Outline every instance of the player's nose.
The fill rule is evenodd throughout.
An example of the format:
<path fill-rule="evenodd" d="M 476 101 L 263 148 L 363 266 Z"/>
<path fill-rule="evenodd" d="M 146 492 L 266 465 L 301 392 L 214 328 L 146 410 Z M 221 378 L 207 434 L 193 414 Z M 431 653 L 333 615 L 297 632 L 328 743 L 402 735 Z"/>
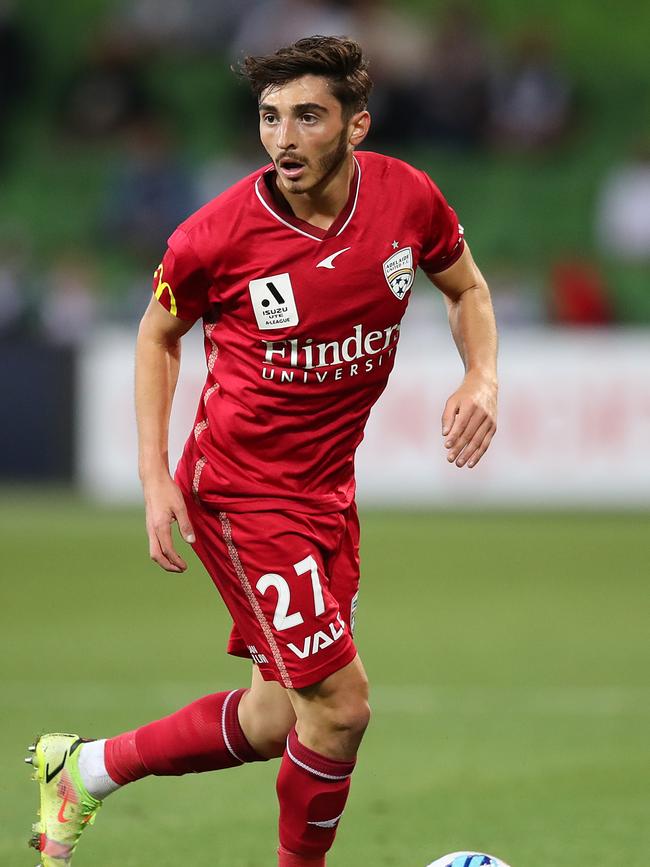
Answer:
<path fill-rule="evenodd" d="M 296 146 L 295 137 L 295 127 L 288 118 L 278 123 L 276 130 L 276 143 L 279 148 L 283 150 L 287 150 Z"/>

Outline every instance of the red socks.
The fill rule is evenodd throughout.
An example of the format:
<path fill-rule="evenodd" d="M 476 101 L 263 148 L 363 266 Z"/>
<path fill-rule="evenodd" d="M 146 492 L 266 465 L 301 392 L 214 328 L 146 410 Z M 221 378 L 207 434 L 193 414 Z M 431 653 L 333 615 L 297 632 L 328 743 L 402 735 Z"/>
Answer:
<path fill-rule="evenodd" d="M 279 867 L 325 867 L 325 855 L 318 856 L 315 858 L 308 858 L 286 851 L 281 846 L 278 850 L 278 855 L 279 859 L 278 863 Z"/>
<path fill-rule="evenodd" d="M 105 748 L 105 761 L 108 774 L 116 783 L 123 785 L 151 774 L 163 776 L 218 770 L 264 759 L 255 752 L 246 739 L 239 723 L 237 708 L 246 690 L 241 689 L 233 692 L 210 695 L 198 700 L 169 716 L 106 741 Z"/>
<path fill-rule="evenodd" d="M 277 791 L 280 807 L 279 835 L 280 839 L 279 867 L 325 867 L 325 854 L 333 844 L 338 822 L 343 812 L 350 787 L 350 778 L 356 762 L 337 761 L 318 754 L 302 745 L 294 729 L 289 734 L 277 781 Z"/>
<path fill-rule="evenodd" d="M 116 783 L 123 785 L 151 774 L 163 776 L 215 770 L 263 760 L 249 744 L 239 724 L 238 705 L 246 690 L 241 690 L 207 696 L 167 717 L 106 741 L 104 754 L 107 773 Z M 280 806 L 278 867 L 325 867 L 325 855 L 332 845 L 347 798 L 355 761 L 338 761 L 318 754 L 300 743 L 293 728 L 288 737 L 277 780 L 277 792 Z"/>

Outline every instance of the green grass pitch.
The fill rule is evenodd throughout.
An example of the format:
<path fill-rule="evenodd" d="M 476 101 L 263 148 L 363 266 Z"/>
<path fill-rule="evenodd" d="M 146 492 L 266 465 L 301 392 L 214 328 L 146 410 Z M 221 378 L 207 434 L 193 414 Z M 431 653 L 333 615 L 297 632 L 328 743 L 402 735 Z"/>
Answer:
<path fill-rule="evenodd" d="M 486 849 L 517 867 L 646 867 L 650 848 L 650 723 L 648 593 L 650 539 L 648 514 L 364 513 L 363 518 L 363 577 L 356 636 L 371 679 L 374 716 L 363 745 L 348 808 L 329 862 L 334 867 L 423 867 L 433 858 L 458 849 Z M 185 576 L 167 575 L 149 562 L 140 511 L 99 509 L 65 496 L 20 496 L 4 491 L 0 505 L 1 609 L 0 865 L 35 865 L 38 857 L 26 847 L 38 792 L 21 760 L 31 737 L 47 729 L 78 731 L 87 736 L 106 736 L 160 716 L 201 695 L 247 683 L 247 663 L 224 656 L 228 623 L 220 601 L 196 560 Z M 214 867 L 273 867 L 276 837 L 275 762 L 208 775 L 142 781 L 110 798 L 80 844 L 74 867 L 166 867 L 205 864 Z"/>

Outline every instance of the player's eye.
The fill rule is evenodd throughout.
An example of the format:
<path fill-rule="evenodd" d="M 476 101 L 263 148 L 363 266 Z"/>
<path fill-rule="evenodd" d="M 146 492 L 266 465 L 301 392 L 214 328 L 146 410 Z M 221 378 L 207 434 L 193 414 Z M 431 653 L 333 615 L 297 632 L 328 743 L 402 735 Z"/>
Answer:
<path fill-rule="evenodd" d="M 271 125 L 276 122 L 277 118 L 275 115 L 267 113 L 267 114 L 262 115 L 262 119 L 264 123 Z"/>
<path fill-rule="evenodd" d="M 301 116 L 301 120 L 306 123 L 308 124 L 312 124 L 318 121 L 319 118 L 316 115 L 307 113 Z"/>

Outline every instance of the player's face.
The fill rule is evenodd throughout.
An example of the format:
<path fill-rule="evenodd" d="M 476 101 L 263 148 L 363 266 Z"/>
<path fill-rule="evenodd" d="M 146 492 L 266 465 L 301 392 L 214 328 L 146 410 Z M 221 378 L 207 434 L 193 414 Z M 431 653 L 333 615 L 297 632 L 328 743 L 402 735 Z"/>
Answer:
<path fill-rule="evenodd" d="M 280 86 L 267 88 L 262 94 L 259 108 L 261 142 L 276 166 L 279 189 L 289 194 L 312 193 L 324 188 L 330 179 L 342 169 L 354 146 L 362 140 L 367 129 L 367 112 L 361 112 L 347 120 L 343 115 L 341 103 L 331 93 L 327 79 L 319 76 L 307 75 Z"/>

